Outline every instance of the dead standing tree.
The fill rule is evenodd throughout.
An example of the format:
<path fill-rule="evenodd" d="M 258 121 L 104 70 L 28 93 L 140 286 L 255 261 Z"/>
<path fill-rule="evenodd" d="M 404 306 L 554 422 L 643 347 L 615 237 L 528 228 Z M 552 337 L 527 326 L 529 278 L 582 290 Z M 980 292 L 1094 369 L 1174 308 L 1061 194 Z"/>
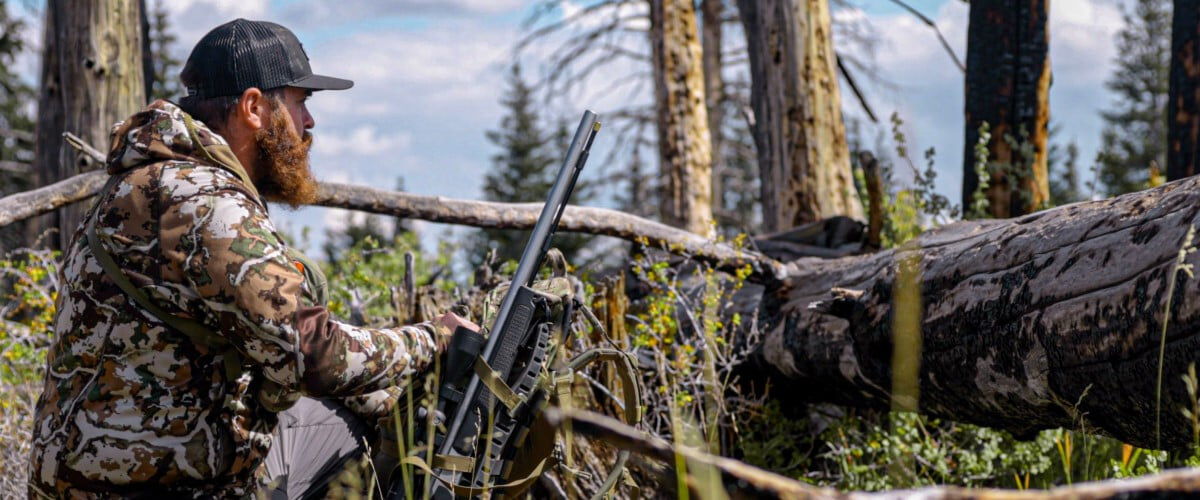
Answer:
<path fill-rule="evenodd" d="M 827 0 L 739 0 L 738 7 L 747 39 L 752 81 L 751 97 L 754 114 L 754 134 L 761 178 L 764 231 L 775 232 L 834 215 L 863 216 L 862 209 L 854 190 L 842 113 L 835 54 L 832 46 L 830 13 Z"/>
<path fill-rule="evenodd" d="M 700 0 L 701 23 L 700 34 L 706 111 L 708 120 L 709 144 L 711 155 L 711 211 L 714 218 L 719 218 L 719 211 L 724 208 L 724 188 L 721 184 L 724 177 L 724 137 L 722 132 L 725 122 L 724 104 L 725 96 L 722 50 L 725 0 Z"/>
<path fill-rule="evenodd" d="M 694 0 L 650 0 L 651 38 L 655 85 L 660 176 L 663 180 L 661 197 L 662 217 L 665 222 L 705 236 L 712 231 L 712 155 L 705 92 L 705 84 Z"/>
<path fill-rule="evenodd" d="M 989 215 L 998 218 L 1012 217 L 1032 212 L 1044 206 L 1050 194 L 1047 174 L 1048 100 L 1051 75 L 1048 57 L 1048 0 L 976 0 L 971 2 L 969 21 L 965 85 L 965 134 L 962 200 L 964 211 L 968 213 L 980 184 L 976 170 L 976 146 L 979 142 L 981 124 L 989 124 L 991 137 L 987 144 L 990 175 L 986 196 L 989 201 Z"/>
<path fill-rule="evenodd" d="M 1167 173 L 1168 180 L 1176 180 L 1200 173 L 1200 85 L 1200 0 L 1174 0 L 1169 84 Z"/>
<path fill-rule="evenodd" d="M 68 146 L 61 137 L 64 132 L 76 133 L 90 144 L 109 144 L 109 125 L 132 115 L 146 103 L 141 25 L 144 14 L 142 0 L 98 0 L 90 1 L 53 0 L 46 3 L 42 71 L 36 132 L 35 163 L 38 167 L 38 185 L 44 186 L 102 166 L 96 161 Z M 66 207 L 55 214 L 46 224 L 58 229 L 57 246 L 64 246 L 81 218 L 83 207 Z"/>

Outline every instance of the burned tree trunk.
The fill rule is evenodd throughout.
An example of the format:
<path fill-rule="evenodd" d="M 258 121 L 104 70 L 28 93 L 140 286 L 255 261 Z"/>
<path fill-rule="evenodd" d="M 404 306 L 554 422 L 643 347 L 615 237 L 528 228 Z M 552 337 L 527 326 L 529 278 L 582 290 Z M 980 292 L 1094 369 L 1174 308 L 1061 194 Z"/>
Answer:
<path fill-rule="evenodd" d="M 1197 174 L 1200 149 L 1200 83 L 1200 15 L 1200 0 L 1176 0 L 1174 4 L 1169 85 L 1167 175 L 1168 180 L 1175 180 Z"/>
<path fill-rule="evenodd" d="M 854 190 L 844 126 L 832 39 L 830 14 L 827 0 L 739 0 L 738 6 L 747 39 L 752 81 L 751 96 L 755 119 L 754 134 L 761 178 L 764 231 L 774 232 L 835 215 L 862 216 L 862 209 Z"/>
<path fill-rule="evenodd" d="M 998 218 L 1011 217 L 1033 212 L 1045 205 L 1049 195 L 1047 171 L 1048 99 L 1051 76 L 1048 58 L 1048 0 L 976 0 L 971 3 L 969 22 L 965 88 L 965 138 L 962 200 L 964 209 L 969 213 L 980 184 L 976 170 L 975 147 L 979 142 L 981 125 L 986 122 L 990 127 L 991 137 L 987 144 L 990 178 L 986 195 L 989 201 L 989 215 Z"/>
<path fill-rule="evenodd" d="M 1020 436 L 1059 426 L 1099 431 L 1140 447 L 1156 447 L 1156 383 L 1162 373 L 1161 443 L 1165 447 L 1183 446 L 1191 442 L 1191 424 L 1180 411 L 1190 405 L 1181 376 L 1200 355 L 1200 282 L 1179 269 L 1180 250 L 1191 228 L 1200 222 L 1200 178 L 1193 177 L 1157 188 L 1108 200 L 1073 204 L 1016 219 L 956 223 L 923 235 L 904 248 L 866 256 L 827 260 L 808 258 L 791 263 L 783 286 L 766 292 L 760 313 L 767 330 L 757 358 L 773 375 L 775 387 L 796 387 L 795 391 L 774 393 L 778 397 L 887 408 L 896 403 L 936 416 L 1009 430 Z M 914 263 L 919 292 L 919 358 L 919 393 L 893 402 L 893 352 L 911 343 L 894 339 L 893 326 L 898 262 Z M 1165 364 L 1158 364 L 1160 340 L 1165 327 Z M 1185 253 L 1183 264 L 1200 262 L 1200 253 Z"/>
<path fill-rule="evenodd" d="M 111 125 L 137 111 L 146 101 L 143 72 L 141 18 L 141 0 L 98 0 L 94 1 L 51 1 L 46 5 L 41 86 L 38 104 L 35 163 L 38 167 L 38 184 L 43 186 L 103 166 L 86 155 L 80 154 L 63 142 L 62 133 L 74 132 L 90 144 L 108 144 Z M 61 247 L 74 231 L 85 207 L 71 206 L 58 211 L 46 225 L 59 229 L 54 241 Z"/>
<path fill-rule="evenodd" d="M 711 175 L 712 159 L 700 43 L 694 3 L 690 0 L 652 0 L 650 4 L 651 36 L 656 96 L 658 137 L 662 190 L 661 203 L 664 222 L 705 236 L 711 232 L 712 208 Z"/>

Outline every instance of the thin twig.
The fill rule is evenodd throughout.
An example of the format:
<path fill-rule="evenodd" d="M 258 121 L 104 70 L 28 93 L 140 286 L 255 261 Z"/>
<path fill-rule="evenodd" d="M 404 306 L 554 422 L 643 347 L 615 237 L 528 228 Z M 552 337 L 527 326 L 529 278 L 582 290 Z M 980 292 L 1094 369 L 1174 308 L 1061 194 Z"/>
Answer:
<path fill-rule="evenodd" d="M 908 11 L 932 29 L 935 33 L 942 46 L 958 68 L 964 73 L 966 68 L 943 35 L 934 21 L 913 7 L 909 5 L 903 0 L 890 0 L 894 3 Z"/>

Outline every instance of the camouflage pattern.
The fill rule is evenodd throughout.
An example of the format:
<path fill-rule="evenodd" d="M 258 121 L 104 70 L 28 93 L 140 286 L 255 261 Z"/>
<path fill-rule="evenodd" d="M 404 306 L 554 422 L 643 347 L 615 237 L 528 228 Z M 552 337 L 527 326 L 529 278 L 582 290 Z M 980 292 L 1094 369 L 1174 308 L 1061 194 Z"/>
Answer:
<path fill-rule="evenodd" d="M 37 404 L 31 461 L 30 496 L 79 497 L 180 494 L 186 497 L 246 496 L 262 488 L 262 460 L 269 448 L 278 412 L 301 396 L 338 397 L 381 391 L 429 365 L 437 350 L 435 336 L 447 333 L 428 323 L 391 329 L 357 328 L 332 319 L 312 284 L 268 218 L 267 209 L 224 140 L 168 102 L 159 101 L 114 128 L 107 170 L 122 179 L 98 200 L 96 229 L 100 240 L 131 280 L 169 313 L 201 322 L 236 346 L 246 366 L 237 379 L 228 381 L 222 365 L 225 354 L 195 343 L 138 307 L 105 276 L 83 237 L 87 219 L 75 233 L 60 272 L 64 289 L 58 297 L 54 344 L 50 350 L 43 392 Z M 364 399 L 387 397 L 385 392 Z"/>

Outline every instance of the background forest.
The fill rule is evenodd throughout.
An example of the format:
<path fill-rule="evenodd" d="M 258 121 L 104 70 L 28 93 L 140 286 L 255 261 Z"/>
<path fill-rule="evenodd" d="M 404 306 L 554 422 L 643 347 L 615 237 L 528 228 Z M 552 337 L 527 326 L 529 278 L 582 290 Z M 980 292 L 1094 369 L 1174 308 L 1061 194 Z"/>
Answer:
<path fill-rule="evenodd" d="M 1171 317 L 1192 315 L 1191 268 L 1192 236 L 1167 239 L 1165 260 L 1129 251 L 1129 260 L 1164 266 L 1155 279 L 1171 287 L 1128 316 L 1147 319 L 1125 332 L 1098 318 L 1087 331 L 1150 342 L 1159 367 L 1136 403 L 1110 404 L 1096 426 L 1086 403 L 1091 385 L 1058 399 L 1055 416 L 1020 429 L 1004 404 L 981 404 L 957 393 L 938 396 L 921 370 L 934 351 L 927 308 L 939 302 L 922 275 L 941 264 L 921 263 L 924 233 L 964 220 L 1018 218 L 1056 207 L 1143 191 L 1195 175 L 1200 155 L 1200 2 L 1180 0 L 594 0 L 340 2 L 103 0 L 89 7 L 123 15 L 101 22 L 71 2 L 0 0 L 0 196 L 23 192 L 102 167 L 58 139 L 68 131 L 103 151 L 111 124 L 153 99 L 178 97 L 177 73 L 191 46 L 210 27 L 237 16 L 279 21 L 298 31 L 318 72 L 345 74 L 361 83 L 350 93 L 314 96 L 314 170 L 320 179 L 413 193 L 501 202 L 541 202 L 553 180 L 579 112 L 590 107 L 605 124 L 572 204 L 615 209 L 778 263 L 828 261 L 829 269 L 856 256 L 896 256 L 887 267 L 881 344 L 869 346 L 890 388 L 874 391 L 859 379 L 820 387 L 820 374 L 787 375 L 814 384 L 780 384 L 779 365 L 758 345 L 784 317 L 754 259 L 729 263 L 657 240 L 588 227 L 556 239 L 615 343 L 638 358 L 646 385 L 644 430 L 677 446 L 734 459 L 811 485 L 873 491 L 941 485 L 1035 489 L 1160 472 L 1169 467 L 1200 466 L 1200 388 L 1190 356 L 1164 360 Z M 527 233 L 482 223 L 480 228 L 438 224 L 454 218 L 366 214 L 351 203 L 291 211 L 273 211 L 290 241 L 321 261 L 333 285 L 332 312 L 359 325 L 423 318 L 454 301 L 479 295 L 513 267 Z M 0 495 L 22 496 L 32 411 L 52 330 L 61 235 L 73 232 L 84 203 L 30 218 L 4 219 L 0 240 Z M 665 484 L 659 468 L 642 464 L 618 493 L 722 496 L 721 483 L 704 483 L 707 465 L 693 470 L 693 483 Z M 125 41 L 104 60 L 127 70 L 80 76 L 69 63 L 88 33 L 68 30 L 72 22 L 99 23 L 90 29 Z M 598 479 L 555 473 L 539 485 L 541 494 L 586 495 Z M 991 375 L 982 361 L 962 361 L 963 391 Z M 608 450 L 598 445 L 581 467 L 597 473 Z M 614 375 L 600 373 L 591 390 L 598 401 Z M 82 103 L 80 89 L 112 97 Z M 1163 424 L 1181 436 L 1163 443 Z M 1128 422 L 1140 431 L 1113 432 Z"/>

